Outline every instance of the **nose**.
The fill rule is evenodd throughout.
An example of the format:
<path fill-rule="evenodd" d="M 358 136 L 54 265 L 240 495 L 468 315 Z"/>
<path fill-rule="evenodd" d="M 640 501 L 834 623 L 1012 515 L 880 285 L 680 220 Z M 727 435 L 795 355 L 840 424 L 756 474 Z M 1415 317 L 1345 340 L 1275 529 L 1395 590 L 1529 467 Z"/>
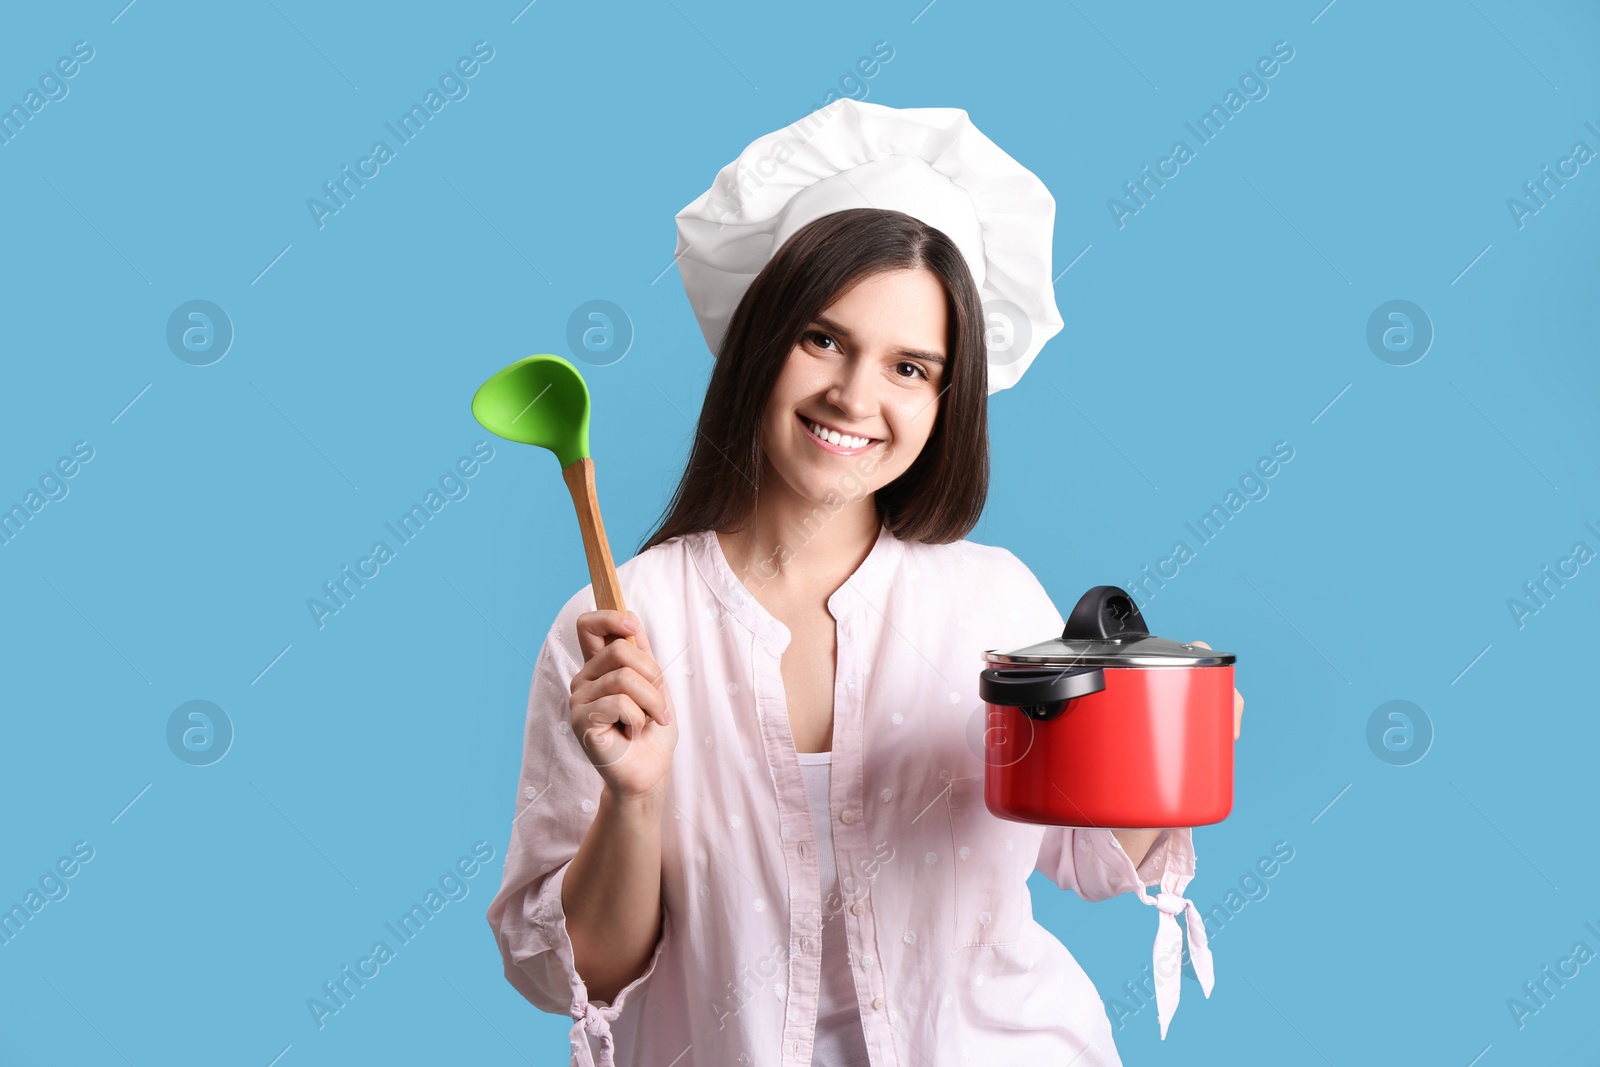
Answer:
<path fill-rule="evenodd" d="M 844 361 L 834 382 L 826 393 L 826 398 L 832 406 L 853 422 L 863 421 L 872 414 L 875 408 L 871 362 L 860 357 Z"/>

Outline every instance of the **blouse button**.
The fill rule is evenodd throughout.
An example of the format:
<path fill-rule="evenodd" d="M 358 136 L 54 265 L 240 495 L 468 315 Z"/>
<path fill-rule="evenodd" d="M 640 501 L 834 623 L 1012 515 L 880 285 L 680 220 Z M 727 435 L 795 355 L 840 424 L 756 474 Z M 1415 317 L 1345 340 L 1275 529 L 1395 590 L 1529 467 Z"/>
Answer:
<path fill-rule="evenodd" d="M 859 916 L 863 914 L 865 910 L 864 905 L 858 901 L 853 903 L 850 910 L 855 915 Z"/>
<path fill-rule="evenodd" d="M 841 821 L 848 825 L 854 823 L 856 818 L 855 812 L 851 809 L 847 809 L 840 814 Z"/>
<path fill-rule="evenodd" d="M 885 1007 L 885 999 L 881 996 L 873 998 L 872 1007 L 877 1010 L 883 1010 Z"/>

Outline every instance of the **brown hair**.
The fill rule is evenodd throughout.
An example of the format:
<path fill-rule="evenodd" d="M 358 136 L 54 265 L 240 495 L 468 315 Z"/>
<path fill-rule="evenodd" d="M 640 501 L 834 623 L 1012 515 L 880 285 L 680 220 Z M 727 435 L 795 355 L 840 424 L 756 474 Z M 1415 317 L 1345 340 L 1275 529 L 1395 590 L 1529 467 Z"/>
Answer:
<path fill-rule="evenodd" d="M 814 317 L 846 290 L 870 274 L 889 270 L 926 268 L 939 277 L 945 290 L 948 322 L 945 377 L 936 424 L 921 453 L 904 473 L 874 494 L 879 519 L 898 538 L 933 544 L 957 542 L 975 526 L 984 508 L 988 485 L 987 368 L 982 303 L 963 255 L 943 232 L 899 211 L 864 208 L 836 212 L 813 221 L 795 233 L 759 272 L 733 313 L 713 367 L 685 472 L 658 528 L 641 544 L 640 553 L 673 537 L 706 530 L 736 531 L 754 514 L 763 467 L 762 420 L 769 396 L 791 351 Z"/>

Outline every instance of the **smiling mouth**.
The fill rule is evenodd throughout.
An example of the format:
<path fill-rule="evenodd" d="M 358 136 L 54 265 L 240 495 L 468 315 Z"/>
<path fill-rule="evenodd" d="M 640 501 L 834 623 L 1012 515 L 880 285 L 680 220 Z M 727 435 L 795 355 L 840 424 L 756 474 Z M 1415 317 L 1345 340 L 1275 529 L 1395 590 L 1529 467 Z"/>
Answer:
<path fill-rule="evenodd" d="M 851 454 L 862 451 L 878 443 L 881 439 L 846 434 L 796 413 L 814 441 L 825 448 L 838 453 Z"/>

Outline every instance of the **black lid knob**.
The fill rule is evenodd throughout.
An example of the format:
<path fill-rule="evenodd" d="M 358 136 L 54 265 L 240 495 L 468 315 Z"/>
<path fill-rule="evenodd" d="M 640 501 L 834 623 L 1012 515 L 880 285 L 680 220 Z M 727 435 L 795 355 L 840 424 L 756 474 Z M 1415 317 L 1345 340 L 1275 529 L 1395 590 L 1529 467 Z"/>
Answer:
<path fill-rule="evenodd" d="M 1130 636 L 1149 636 L 1149 631 L 1141 614 L 1126 591 L 1116 586 L 1097 586 L 1087 591 L 1076 604 L 1066 621 L 1062 636 L 1063 640 L 1099 640 Z"/>

